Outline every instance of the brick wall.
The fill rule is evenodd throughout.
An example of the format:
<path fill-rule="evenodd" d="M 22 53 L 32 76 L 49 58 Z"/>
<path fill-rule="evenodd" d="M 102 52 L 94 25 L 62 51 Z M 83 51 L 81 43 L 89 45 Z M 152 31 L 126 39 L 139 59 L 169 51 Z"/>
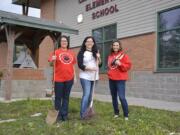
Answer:
<path fill-rule="evenodd" d="M 48 58 L 51 52 L 53 52 L 54 48 L 53 42 L 51 38 L 49 36 L 45 38 L 41 43 L 39 49 L 39 68 L 42 68 L 49 67 Z"/>
<path fill-rule="evenodd" d="M 150 71 L 132 71 L 131 74 L 131 79 L 127 81 L 126 86 L 126 95 L 129 97 L 133 97 L 150 99 L 161 100 L 173 102 L 180 102 L 180 73 L 175 73 L 177 74 L 171 73 L 154 73 Z M 98 81 L 98 83 L 95 89 L 95 93 L 99 94 L 108 95 L 110 94 L 109 85 L 107 78 L 106 79 Z M 72 90 L 74 92 L 82 92 L 82 89 L 80 84 L 79 79 L 78 79 L 77 83 L 74 84 Z"/>
<path fill-rule="evenodd" d="M 7 60 L 6 62 L 7 56 L 7 43 L 3 43 L 5 42 L 1 43 L 0 44 L 0 68 L 2 68 L 6 67 L 6 66 Z"/>
<path fill-rule="evenodd" d="M 164 100 L 167 101 L 180 102 L 180 73 L 154 73 L 150 71 L 133 71 L 131 75 L 131 80 L 127 82 L 127 95 L 132 97 L 136 97 L 152 99 Z"/>
<path fill-rule="evenodd" d="M 55 16 L 55 11 L 54 13 L 55 9 L 54 11 L 55 4 L 55 0 L 41 0 L 41 8 L 40 6 L 41 12 L 41 18 L 50 19 L 50 20 L 54 20 Z"/>
<path fill-rule="evenodd" d="M 153 71 L 155 66 L 155 48 L 156 42 L 155 33 L 147 33 L 149 34 L 141 35 L 140 35 L 132 37 L 121 39 L 122 45 L 125 50 L 130 50 L 130 52 L 128 52 L 128 54 L 132 61 L 133 66 L 132 69 L 135 70 L 146 70 Z"/>
<path fill-rule="evenodd" d="M 35 80 L 13 80 L 12 83 L 12 98 L 29 98 L 27 97 L 34 98 L 44 98 L 46 93 L 45 91 L 47 86 L 46 84 L 46 80 L 37 80 L 39 81 Z"/>
<path fill-rule="evenodd" d="M 39 66 L 40 68 L 44 68 L 49 66 L 49 64 L 47 60 L 49 55 L 53 50 L 54 46 L 53 48 L 53 42 L 51 38 L 50 37 L 46 37 L 42 42 L 40 45 L 39 50 Z M 54 6 L 55 8 L 54 4 L 55 6 L 55 0 L 41 0 L 41 18 L 47 19 L 50 20 L 54 20 L 55 16 L 55 12 L 53 11 L 55 11 Z"/>
<path fill-rule="evenodd" d="M 13 80 L 44 80 L 46 79 L 44 75 L 44 70 L 42 69 L 18 69 L 14 68 L 13 71 Z"/>
<path fill-rule="evenodd" d="M 132 61 L 133 67 L 129 72 L 129 76 L 130 78 L 127 82 L 126 88 L 126 92 L 127 96 L 131 97 L 144 98 L 152 99 L 169 101 L 176 102 L 180 102 L 180 73 L 156 73 L 154 72 L 155 68 L 155 63 L 156 53 L 155 55 L 156 42 L 155 33 L 150 33 L 148 34 L 135 36 L 122 39 L 121 38 L 122 45 L 125 50 L 130 50 L 128 53 Z M 100 74 L 100 80 L 97 85 L 95 92 L 95 93 L 102 94 L 110 94 L 107 74 Z M 78 82 L 73 86 L 73 90 L 72 91 L 82 92 L 82 89 L 78 78 Z M 74 48 L 73 51 L 77 52 L 80 48 Z M 78 76 L 78 71 L 77 74 Z"/>
<path fill-rule="evenodd" d="M 121 39 L 120 40 L 122 44 L 124 50 L 129 50 L 127 53 L 129 56 L 132 62 L 132 68 L 129 74 L 131 80 L 131 71 L 154 71 L 155 63 L 155 43 L 156 45 L 155 38 L 155 33 L 148 33 L 148 34 L 131 37 L 129 37 Z M 100 80 L 107 80 L 107 74 L 101 74 L 100 76 Z M 78 50 L 79 52 L 80 47 L 75 48 L 71 49 L 77 54 Z"/>

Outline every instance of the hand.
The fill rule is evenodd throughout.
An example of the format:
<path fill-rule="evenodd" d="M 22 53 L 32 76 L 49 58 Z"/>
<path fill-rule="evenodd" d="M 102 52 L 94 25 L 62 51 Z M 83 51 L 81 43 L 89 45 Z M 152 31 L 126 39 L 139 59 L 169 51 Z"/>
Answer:
<path fill-rule="evenodd" d="M 99 49 L 97 55 L 96 53 L 98 65 L 100 65 L 102 61 L 101 62 L 101 57 L 99 51 Z"/>
<path fill-rule="evenodd" d="M 56 60 L 57 57 L 54 55 L 52 57 L 53 62 L 55 60 Z"/>
<path fill-rule="evenodd" d="M 97 58 L 99 59 L 100 58 L 100 54 L 98 50 L 98 53 L 96 53 Z"/>
<path fill-rule="evenodd" d="M 118 60 L 116 60 L 115 63 L 116 65 L 120 66 L 121 64 L 122 63 Z"/>
<path fill-rule="evenodd" d="M 114 66 L 116 61 L 116 59 L 113 59 L 111 63 L 111 66 Z"/>
<path fill-rule="evenodd" d="M 86 70 L 91 71 L 97 71 L 99 69 L 96 67 L 89 68 L 91 67 L 86 67 Z"/>
<path fill-rule="evenodd" d="M 98 71 L 98 68 L 97 67 L 93 67 L 92 69 L 91 67 L 91 71 Z"/>

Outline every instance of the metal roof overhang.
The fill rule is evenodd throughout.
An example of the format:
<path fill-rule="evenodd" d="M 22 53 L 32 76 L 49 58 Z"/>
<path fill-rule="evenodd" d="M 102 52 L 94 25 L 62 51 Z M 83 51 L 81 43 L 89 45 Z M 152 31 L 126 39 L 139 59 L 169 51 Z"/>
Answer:
<path fill-rule="evenodd" d="M 40 2 L 42 1 L 38 0 L 29 0 L 29 7 L 37 8 L 40 9 Z M 12 3 L 18 5 L 26 5 L 27 1 L 28 0 L 12 0 Z"/>
<path fill-rule="evenodd" d="M 78 34 L 78 30 L 73 29 L 63 24 L 61 24 L 57 22 L 43 19 L 32 17 L 21 15 L 13 13 L 6 12 L 4 11 L 0 11 L 0 22 L 1 24 L 5 23 L 19 26 L 31 27 L 33 28 L 42 29 L 44 30 L 57 32 L 73 34 Z"/>

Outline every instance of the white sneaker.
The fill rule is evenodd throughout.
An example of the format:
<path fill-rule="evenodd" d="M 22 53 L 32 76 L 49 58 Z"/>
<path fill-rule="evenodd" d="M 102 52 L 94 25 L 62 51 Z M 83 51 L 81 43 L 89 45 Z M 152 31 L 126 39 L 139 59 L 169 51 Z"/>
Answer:
<path fill-rule="evenodd" d="M 126 122 L 128 119 L 128 117 L 125 117 Z"/>
<path fill-rule="evenodd" d="M 60 126 L 60 124 L 58 122 L 56 126 L 58 129 Z"/>
<path fill-rule="evenodd" d="M 120 116 L 118 115 L 114 115 L 114 118 L 118 118 Z"/>

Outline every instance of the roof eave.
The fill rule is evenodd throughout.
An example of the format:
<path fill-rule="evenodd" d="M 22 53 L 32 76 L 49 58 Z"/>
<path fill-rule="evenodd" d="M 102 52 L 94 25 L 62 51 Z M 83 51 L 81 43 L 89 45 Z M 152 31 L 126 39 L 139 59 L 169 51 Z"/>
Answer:
<path fill-rule="evenodd" d="M 52 31 L 65 33 L 72 34 L 76 34 L 76 35 L 78 34 L 78 30 L 70 29 L 71 28 L 66 28 L 55 26 L 43 24 L 39 24 L 31 22 L 28 22 L 28 23 L 24 21 L 20 20 L 15 20 L 8 18 L 1 17 L 0 20 L 1 23 L 6 23 L 16 25 L 29 27 L 33 27 L 34 28 L 47 30 Z"/>
<path fill-rule="evenodd" d="M 30 0 L 29 3 L 29 7 L 31 7 L 40 9 L 40 5 L 41 1 L 39 0 Z M 26 5 L 27 0 L 12 0 L 12 4 L 20 5 L 24 5 L 25 4 Z"/>

